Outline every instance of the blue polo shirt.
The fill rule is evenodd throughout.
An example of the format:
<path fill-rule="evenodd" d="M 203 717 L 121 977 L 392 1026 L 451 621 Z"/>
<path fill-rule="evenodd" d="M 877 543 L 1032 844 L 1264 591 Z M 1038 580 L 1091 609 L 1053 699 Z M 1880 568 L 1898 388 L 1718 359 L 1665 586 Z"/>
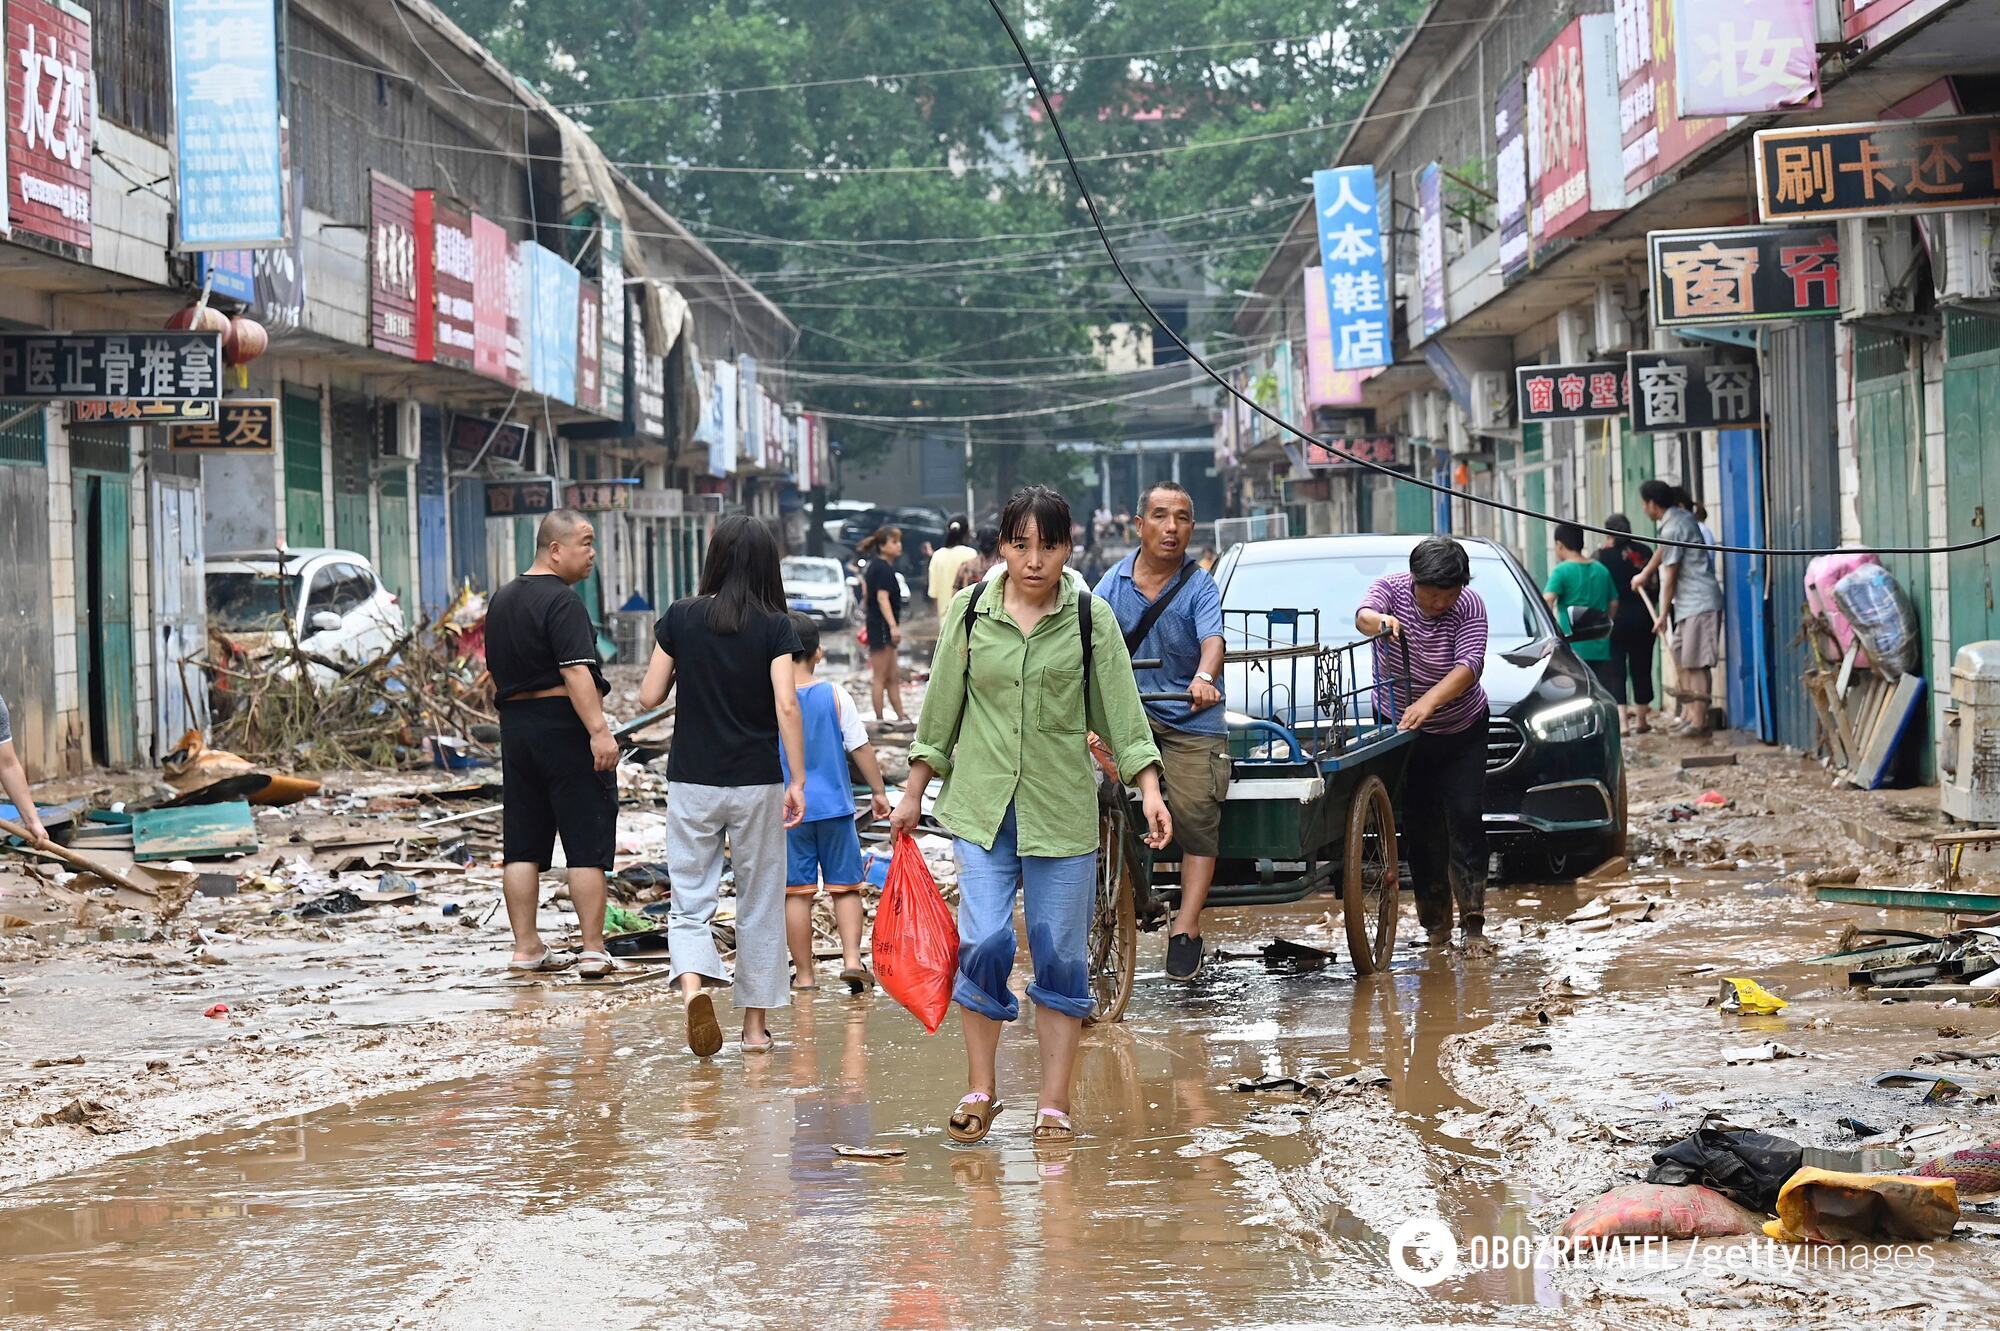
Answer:
<path fill-rule="evenodd" d="M 1184 588 L 1157 621 L 1133 655 L 1135 659 L 1158 659 L 1162 666 L 1135 672 L 1140 693 L 1185 692 L 1199 667 L 1203 640 L 1225 635 L 1219 588 L 1208 572 L 1197 568 Z M 1133 582 L 1136 550 L 1103 576 L 1094 593 L 1107 602 L 1124 630 L 1132 628 L 1152 603 Z M 1163 725 L 1188 733 L 1223 736 L 1227 733 L 1224 703 L 1195 713 L 1187 702 L 1145 702 L 1147 713 Z M 1171 577 L 1162 588 L 1162 595 L 1174 583 Z"/>

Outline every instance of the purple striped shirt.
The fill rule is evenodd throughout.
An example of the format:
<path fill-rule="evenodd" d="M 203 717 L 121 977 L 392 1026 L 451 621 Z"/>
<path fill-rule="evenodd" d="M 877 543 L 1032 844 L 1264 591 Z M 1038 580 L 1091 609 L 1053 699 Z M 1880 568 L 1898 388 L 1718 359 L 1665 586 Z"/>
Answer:
<path fill-rule="evenodd" d="M 1476 681 L 1468 690 L 1438 709 L 1423 729 L 1435 733 L 1457 733 L 1485 722 L 1489 703 L 1477 679 L 1483 671 L 1488 639 L 1488 622 L 1482 599 L 1470 587 L 1464 588 L 1452 609 L 1438 619 L 1425 616 L 1415 602 L 1412 574 L 1402 573 L 1381 577 L 1370 586 L 1361 607 L 1395 617 L 1404 627 L 1412 697 L 1421 697 L 1461 664 L 1472 670 Z M 1400 680 L 1404 653 L 1385 636 L 1375 642 L 1375 679 Z M 1407 700 L 1401 687 L 1377 690 L 1382 709 L 1392 721 L 1399 717 Z"/>

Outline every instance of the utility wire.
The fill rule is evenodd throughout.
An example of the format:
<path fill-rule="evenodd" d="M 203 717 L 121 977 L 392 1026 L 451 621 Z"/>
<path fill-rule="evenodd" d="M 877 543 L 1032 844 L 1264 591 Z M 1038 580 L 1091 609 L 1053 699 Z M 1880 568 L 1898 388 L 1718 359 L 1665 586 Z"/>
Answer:
<path fill-rule="evenodd" d="M 1498 511 L 1553 524 L 1567 521 L 1586 531 L 1605 536 L 1629 535 L 1572 518 L 1565 518 L 1423 479 L 1345 450 L 1335 439 L 1309 435 L 1240 392 L 1162 320 L 1127 271 L 1101 221 L 1099 209 L 1080 168 L 1081 159 L 1074 154 L 1041 75 L 999 0 L 987 0 L 990 9 L 1005 31 L 1058 139 L 1060 150 L 1103 247 L 1128 292 L 1164 334 L 1185 352 L 1189 360 L 1229 395 L 1272 424 L 1306 444 L 1320 446 L 1339 458 L 1396 481 Z M 2000 532 L 1969 541 L 1935 546 L 1872 546 L 1805 549 L 1711 544 L 1704 540 L 1684 541 L 1655 536 L 1652 545 L 1751 556 L 1784 556 L 1808 558 L 1860 550 L 1881 555 L 1925 555 L 1962 553 L 2000 542 Z M 1447 103 L 1435 101 L 1426 104 L 1426 109 Z M 1384 115 L 1407 115 L 1408 109 Z"/>

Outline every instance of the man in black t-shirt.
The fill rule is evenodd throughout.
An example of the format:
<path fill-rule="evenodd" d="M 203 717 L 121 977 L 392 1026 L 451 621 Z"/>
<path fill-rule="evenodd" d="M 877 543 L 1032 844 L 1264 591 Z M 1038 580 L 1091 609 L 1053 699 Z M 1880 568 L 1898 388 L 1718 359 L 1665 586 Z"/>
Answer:
<path fill-rule="evenodd" d="M 579 512 L 557 509 L 539 524 L 534 565 L 492 596 L 486 620 L 487 663 L 494 685 L 502 738 L 503 818 L 503 891 L 515 942 L 509 969 L 527 972 L 562 969 L 576 961 L 586 979 L 607 975 L 614 966 L 603 941 L 607 874 L 613 862 L 617 800 L 614 771 L 620 753 L 600 704 L 608 686 L 601 673 L 595 630 L 574 586 L 590 575 L 596 556 L 593 527 Z M 556 835 L 560 834 L 569 871 L 569 892 L 580 921 L 584 950 L 575 958 L 543 944 L 536 927 L 539 875 L 550 866 Z"/>

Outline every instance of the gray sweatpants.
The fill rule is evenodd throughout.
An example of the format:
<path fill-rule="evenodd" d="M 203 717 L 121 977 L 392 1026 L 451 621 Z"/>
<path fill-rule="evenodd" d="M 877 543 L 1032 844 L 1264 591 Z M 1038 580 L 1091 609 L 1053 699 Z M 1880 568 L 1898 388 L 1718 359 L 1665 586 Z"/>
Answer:
<path fill-rule="evenodd" d="M 717 907 L 726 837 L 735 878 L 736 948 L 733 1003 L 739 1008 L 781 1008 L 790 1004 L 785 915 L 787 840 L 783 820 L 783 785 L 727 787 L 676 782 L 668 786 L 667 853 L 671 883 L 669 942 L 673 978 L 691 973 L 719 981 L 728 979 L 710 929 Z"/>

